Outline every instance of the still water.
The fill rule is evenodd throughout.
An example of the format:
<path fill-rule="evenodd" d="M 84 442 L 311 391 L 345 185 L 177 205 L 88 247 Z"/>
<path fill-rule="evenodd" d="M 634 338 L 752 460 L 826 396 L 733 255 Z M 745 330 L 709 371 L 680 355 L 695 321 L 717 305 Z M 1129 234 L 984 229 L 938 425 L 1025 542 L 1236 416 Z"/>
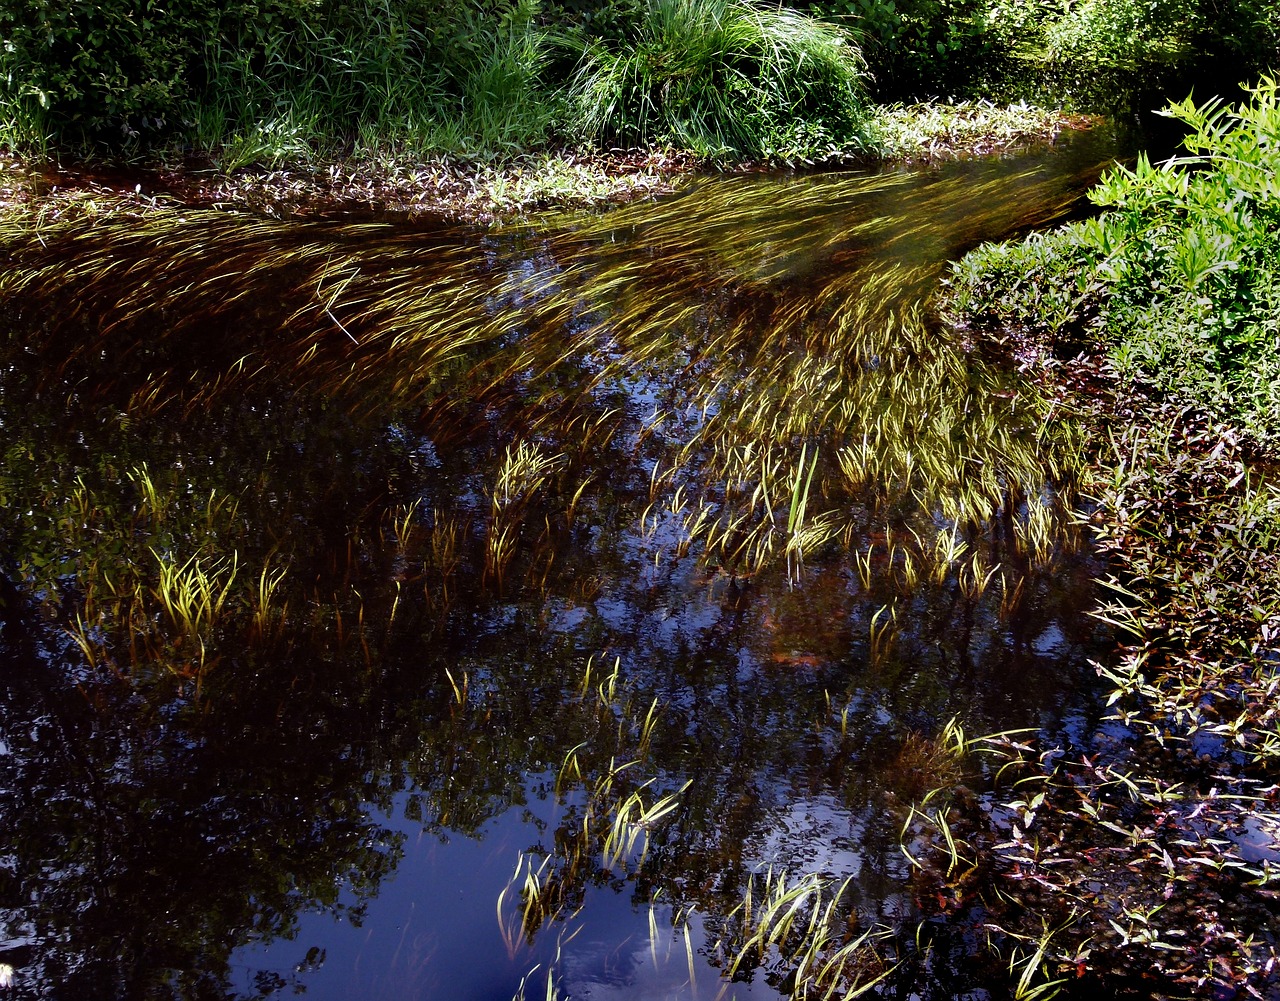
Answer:
<path fill-rule="evenodd" d="M 27 996 L 513 999 L 835 997 L 892 969 L 901 949 L 878 930 L 914 927 L 917 893 L 900 835 L 911 801 L 963 781 L 941 735 L 953 716 L 971 734 L 1022 726 L 1069 732 L 1094 718 L 1091 666 L 1108 639 L 1089 614 L 1097 568 L 1071 521 L 1081 436 L 1053 392 L 1020 376 L 1015 358 L 941 325 L 928 303 L 946 264 L 971 247 L 1080 211 L 1082 193 L 1120 149 L 1102 130 L 1013 158 L 869 173 L 698 178 L 664 200 L 481 233 L 381 218 L 309 224 L 163 207 L 143 217 L 8 231 L 0 296 L 0 955 Z M 910 989 L 946 998 L 978 985 L 927 976 Z M 804 978 L 855 941 L 858 961 Z"/>

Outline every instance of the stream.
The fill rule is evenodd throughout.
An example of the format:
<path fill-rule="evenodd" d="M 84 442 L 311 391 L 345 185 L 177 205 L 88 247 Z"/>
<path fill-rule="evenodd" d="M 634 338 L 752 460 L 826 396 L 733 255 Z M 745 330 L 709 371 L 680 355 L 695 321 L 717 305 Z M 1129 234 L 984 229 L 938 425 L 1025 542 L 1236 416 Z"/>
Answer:
<path fill-rule="evenodd" d="M 660 200 L 480 231 L 378 218 L 303 223 L 161 205 L 148 214 L 1 233 L 0 323 L 0 962 L 14 967 L 17 996 L 62 998 L 411 998 L 444 1001 L 837 998 L 873 979 L 886 996 L 988 997 L 976 975 L 939 961 L 907 982 L 882 931 L 914 927 L 918 891 L 901 836 L 912 802 L 959 783 L 959 737 L 1025 727 L 1063 735 L 1090 729 L 1103 714 L 1091 660 L 1106 656 L 1111 634 L 1089 614 L 1101 568 L 1074 520 L 1084 439 L 1054 390 L 1019 375 L 1017 354 L 946 329 L 927 301 L 949 263 L 980 242 L 1013 236 L 1084 210 L 1083 193 L 1127 145 L 1102 128 L 1011 157 L 865 172 L 697 177 Z"/>

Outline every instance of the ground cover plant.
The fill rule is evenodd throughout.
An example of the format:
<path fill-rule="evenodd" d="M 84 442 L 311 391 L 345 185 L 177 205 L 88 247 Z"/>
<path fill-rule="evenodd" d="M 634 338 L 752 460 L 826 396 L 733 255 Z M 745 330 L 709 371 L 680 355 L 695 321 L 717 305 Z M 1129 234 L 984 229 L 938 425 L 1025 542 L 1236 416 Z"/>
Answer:
<path fill-rule="evenodd" d="M 1191 128 L 1184 144 L 1189 154 L 1157 166 L 1141 157 L 1134 169 L 1115 169 L 1090 196 L 1106 212 L 1020 243 L 986 247 L 968 256 L 956 270 L 949 309 L 973 323 L 1013 325 L 1060 343 L 1103 346 L 1119 372 L 1183 396 L 1221 418 L 1236 423 L 1265 447 L 1273 447 L 1280 428 L 1278 337 L 1280 333 L 1280 100 L 1276 81 L 1266 80 L 1253 91 L 1253 101 L 1234 109 L 1215 100 L 1199 107 L 1189 100 L 1171 106 L 1167 113 Z"/>
<path fill-rule="evenodd" d="M 1103 214 L 1018 243 L 980 248 L 957 266 L 945 305 L 954 320 L 1039 343 L 1068 357 L 1083 347 L 1095 357 L 1066 365 L 1096 391 L 1086 398 L 1096 427 L 1095 533 L 1111 560 L 1113 597 L 1097 614 L 1120 629 L 1124 646 L 1101 670 L 1112 690 L 1113 721 L 1067 746 L 1033 741 L 1014 747 L 993 771 L 997 810 L 935 813 L 930 826 L 968 825 L 959 857 L 950 829 L 944 859 L 964 858 L 960 866 L 923 864 L 942 911 L 959 914 L 981 899 L 990 943 L 1003 950 L 1026 987 L 1051 992 L 1078 981 L 1087 994 L 1102 977 L 1141 993 L 1266 995 L 1276 990 L 1277 907 L 1276 714 L 1280 573 L 1275 554 L 1280 499 L 1270 473 L 1276 441 L 1277 237 L 1280 225 L 1276 140 L 1280 130 L 1276 82 L 1264 80 L 1242 106 L 1176 104 L 1169 112 L 1189 126 L 1188 155 L 1170 163 L 1115 170 L 1094 192 Z"/>

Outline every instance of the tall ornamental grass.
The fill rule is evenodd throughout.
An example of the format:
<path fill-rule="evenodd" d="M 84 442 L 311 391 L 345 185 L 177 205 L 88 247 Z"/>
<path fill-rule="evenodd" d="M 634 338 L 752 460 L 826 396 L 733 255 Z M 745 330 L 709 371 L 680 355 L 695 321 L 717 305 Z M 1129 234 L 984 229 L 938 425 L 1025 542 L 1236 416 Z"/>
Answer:
<path fill-rule="evenodd" d="M 865 121 L 864 62 L 849 30 L 781 7 L 763 8 L 745 0 L 651 0 L 628 37 L 614 43 L 598 40 L 586 43 L 570 87 L 571 128 L 592 139 L 625 145 L 666 144 L 693 149 L 703 154 L 787 155 L 861 146 Z"/>

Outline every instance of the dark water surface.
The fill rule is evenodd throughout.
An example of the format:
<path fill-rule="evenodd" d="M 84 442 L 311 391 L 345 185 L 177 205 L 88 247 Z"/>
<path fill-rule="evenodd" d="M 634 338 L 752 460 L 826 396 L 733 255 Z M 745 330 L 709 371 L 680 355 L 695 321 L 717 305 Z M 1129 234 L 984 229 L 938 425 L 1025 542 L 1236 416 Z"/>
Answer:
<path fill-rule="evenodd" d="M 1096 570 L 1067 518 L 1080 436 L 1042 388 L 935 324 L 922 304 L 946 263 L 973 246 L 1068 214 L 1119 146 L 1102 131 L 1016 158 L 885 173 L 699 179 L 665 200 L 494 233 L 414 228 L 388 220 L 300 225 L 194 210 L 11 235 L 7 276 L 0 283 L 0 955 L 27 996 L 406 998 L 773 998 L 789 995 L 796 960 L 776 951 L 724 978 L 758 918 L 766 877 L 831 898 L 830 948 L 914 915 L 910 867 L 898 841 L 908 802 L 955 779 L 937 737 L 952 716 L 971 734 L 1018 726 L 1070 731 L 1093 715 L 1089 661 L 1106 640 L 1089 616 Z"/>

